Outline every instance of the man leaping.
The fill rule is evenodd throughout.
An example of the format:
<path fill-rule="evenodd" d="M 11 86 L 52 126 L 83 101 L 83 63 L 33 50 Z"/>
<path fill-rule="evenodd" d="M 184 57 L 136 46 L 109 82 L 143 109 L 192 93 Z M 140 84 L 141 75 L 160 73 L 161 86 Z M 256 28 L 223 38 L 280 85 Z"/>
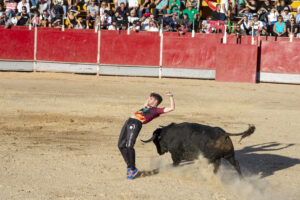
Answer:
<path fill-rule="evenodd" d="M 119 136 L 118 147 L 127 165 L 127 179 L 132 179 L 138 174 L 138 170 L 135 166 L 135 154 L 134 145 L 141 129 L 143 124 L 145 124 L 149 122 L 155 118 L 160 116 L 162 114 L 170 112 L 175 110 L 175 105 L 172 92 L 166 92 L 166 95 L 170 97 L 170 107 L 157 108 L 157 106 L 162 102 L 162 98 L 159 94 L 152 92 L 149 97 L 145 103 L 143 108 L 138 111 L 134 113 L 134 115 L 127 120 L 124 125 Z"/>

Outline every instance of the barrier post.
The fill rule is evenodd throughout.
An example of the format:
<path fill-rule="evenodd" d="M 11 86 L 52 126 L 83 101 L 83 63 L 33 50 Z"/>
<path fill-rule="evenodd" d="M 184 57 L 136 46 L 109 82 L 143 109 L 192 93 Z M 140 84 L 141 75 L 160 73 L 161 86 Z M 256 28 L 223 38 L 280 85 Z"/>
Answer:
<path fill-rule="evenodd" d="M 100 74 L 100 47 L 101 33 L 101 29 L 99 25 L 98 32 L 98 37 L 97 42 L 98 40 L 97 48 L 98 52 L 97 50 L 97 74 L 96 72 L 97 78 Z"/>
<path fill-rule="evenodd" d="M 128 35 L 130 35 L 130 23 L 128 22 L 127 36 Z"/>
<path fill-rule="evenodd" d="M 254 26 L 252 26 L 252 32 L 251 43 L 253 46 L 255 42 L 254 39 Z"/>
<path fill-rule="evenodd" d="M 193 24 L 192 35 L 193 39 L 195 36 L 195 29 L 194 31 L 195 25 L 195 20 L 193 20 Z"/>
<path fill-rule="evenodd" d="M 291 33 L 289 37 L 290 38 L 290 42 L 293 42 L 293 37 L 295 36 Z"/>
<path fill-rule="evenodd" d="M 64 15 L 62 15 L 62 30 L 63 32 L 65 27 L 63 26 L 65 26 L 64 19 Z"/>
<path fill-rule="evenodd" d="M 34 30 L 34 60 L 33 67 L 33 71 L 36 72 L 37 58 L 36 53 L 37 55 L 37 28 L 35 25 Z"/>
<path fill-rule="evenodd" d="M 226 44 L 227 42 L 227 25 L 224 25 L 225 28 L 224 33 L 223 40 L 223 44 Z"/>
<path fill-rule="evenodd" d="M 160 51 L 159 66 L 159 79 L 163 78 L 162 77 L 162 62 L 163 48 L 163 34 L 161 31 L 160 40 Z"/>

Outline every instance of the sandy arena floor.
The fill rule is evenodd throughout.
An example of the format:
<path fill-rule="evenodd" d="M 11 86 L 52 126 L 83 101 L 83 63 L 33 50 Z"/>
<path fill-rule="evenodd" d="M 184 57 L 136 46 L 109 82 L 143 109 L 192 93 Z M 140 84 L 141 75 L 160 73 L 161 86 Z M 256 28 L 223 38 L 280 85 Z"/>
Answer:
<path fill-rule="evenodd" d="M 53 200 L 66 199 L 104 199 L 113 200 L 132 199 L 213 200 L 263 200 L 267 199 L 300 200 L 300 85 L 221 83 L 213 81 L 195 80 L 121 77 L 100 77 L 84 75 L 49 73 L 20 73 L 0 72 L 0 200 L 17 199 Z M 193 164 L 186 164 L 176 168 L 171 167 L 170 153 L 159 157 L 153 144 L 143 144 L 138 140 L 148 138 L 159 125 L 166 125 L 172 122 L 185 122 L 183 121 L 196 122 L 221 127 L 230 132 L 239 132 L 245 130 L 250 122 L 256 126 L 256 132 L 239 145 L 237 136 L 232 138 L 236 151 L 236 156 L 246 177 L 241 181 L 227 163 L 223 162 L 220 172 L 216 176 L 212 172 L 212 167 L 201 158 Z M 117 147 L 118 136 L 125 120 L 134 112 L 141 107 L 151 90 L 161 93 L 168 90 L 174 93 L 177 110 L 152 121 L 143 127 L 136 145 L 138 170 L 150 172 L 157 168 L 161 168 L 158 174 L 149 174 L 131 181 L 126 180 L 126 168 Z M 169 106 L 169 101 L 166 97 L 161 106 Z"/>

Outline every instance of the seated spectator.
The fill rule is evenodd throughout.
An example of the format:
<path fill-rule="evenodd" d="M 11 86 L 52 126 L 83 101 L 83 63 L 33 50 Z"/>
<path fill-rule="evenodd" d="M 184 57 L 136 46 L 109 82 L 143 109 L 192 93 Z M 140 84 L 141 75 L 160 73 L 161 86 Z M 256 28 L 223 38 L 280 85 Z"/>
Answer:
<path fill-rule="evenodd" d="M 188 33 L 188 27 L 187 27 L 183 24 L 181 24 L 180 27 L 179 27 L 177 32 L 181 35 L 184 35 L 187 31 Z"/>
<path fill-rule="evenodd" d="M 6 28 L 10 28 L 13 24 L 11 21 L 11 19 L 9 19 L 6 13 L 2 13 L 4 14 L 0 17 L 0 25 L 4 25 L 5 27 Z"/>
<path fill-rule="evenodd" d="M 283 37 L 285 36 L 286 32 L 286 26 L 281 15 L 279 15 L 278 18 L 278 22 L 275 23 L 273 27 L 273 30 L 274 36 Z"/>
<path fill-rule="evenodd" d="M 137 10 L 138 6 L 139 8 L 139 4 L 138 0 L 128 0 L 128 6 L 130 10 L 135 9 L 133 10 Z"/>
<path fill-rule="evenodd" d="M 117 12 L 125 19 L 126 18 L 129 16 L 129 10 L 126 6 L 125 3 L 122 2 L 120 5 L 121 6 L 117 8 L 116 11 Z"/>
<path fill-rule="evenodd" d="M 291 21 L 290 22 L 287 26 L 287 32 L 289 37 L 291 36 L 296 37 L 298 32 L 299 28 L 295 22 L 295 19 L 293 18 L 289 20 Z"/>
<path fill-rule="evenodd" d="M 164 24 L 169 26 L 171 31 L 173 31 L 174 30 L 176 25 L 181 23 L 180 22 L 180 21 L 177 16 L 178 16 L 177 12 L 173 12 L 175 13 L 169 14 L 164 15 L 163 22 Z"/>
<path fill-rule="evenodd" d="M 120 7 L 122 2 L 123 3 L 124 3 L 125 6 L 129 5 L 128 4 L 128 0 L 115 0 L 115 8 Z"/>
<path fill-rule="evenodd" d="M 120 29 L 118 30 L 121 30 L 126 31 L 128 27 L 127 28 L 127 23 L 122 23 Z"/>
<path fill-rule="evenodd" d="M 166 24 L 164 27 L 163 32 L 172 32 L 170 25 Z"/>
<path fill-rule="evenodd" d="M 40 15 L 40 25 L 43 27 L 51 27 L 51 19 L 52 19 L 50 15 L 48 14 L 47 10 L 44 10 L 42 13 L 42 15 Z"/>
<path fill-rule="evenodd" d="M 141 22 L 141 30 L 145 30 L 148 29 L 149 24 L 150 20 L 150 15 L 152 14 L 149 13 L 145 13 L 147 14 L 144 14 L 140 20 Z"/>
<path fill-rule="evenodd" d="M 168 7 L 169 9 L 167 11 L 168 14 L 171 14 L 175 12 L 179 15 L 177 17 L 179 18 L 180 17 L 179 13 L 180 15 L 181 4 L 180 0 L 169 0 L 169 4 Z"/>
<path fill-rule="evenodd" d="M 108 28 L 108 30 L 119 30 L 119 28 L 117 24 L 117 21 L 113 20 L 111 24 Z"/>
<path fill-rule="evenodd" d="M 110 11 L 110 8 L 108 8 L 107 3 L 103 1 L 101 4 L 101 6 L 99 10 L 100 14 L 100 18 L 101 17 L 105 14 L 104 13 L 105 10 Z"/>
<path fill-rule="evenodd" d="M 196 9 L 194 9 L 192 4 L 187 4 L 187 8 L 183 11 L 183 15 L 187 14 L 188 17 L 192 25 L 194 22 L 194 21 L 197 17 L 199 13 Z"/>
<path fill-rule="evenodd" d="M 269 14 L 268 17 L 268 24 L 271 25 L 275 24 L 277 21 L 277 19 L 279 15 L 278 11 L 274 8 L 273 8 Z"/>
<path fill-rule="evenodd" d="M 292 11 L 292 7 L 289 5 L 287 5 L 285 0 L 280 0 L 280 4 L 279 7 L 276 3 L 275 8 L 277 9 L 278 13 L 280 13 L 281 15 L 281 12 L 285 9 L 283 8 L 288 8 L 288 11 L 291 12 Z"/>
<path fill-rule="evenodd" d="M 201 32 L 204 33 L 210 33 L 211 28 L 211 24 L 209 23 L 212 19 L 212 17 L 210 16 L 208 16 L 207 19 L 202 21 L 202 25 Z"/>
<path fill-rule="evenodd" d="M 29 19 L 30 19 L 28 12 L 27 14 L 27 10 L 26 6 L 23 6 L 22 9 L 21 13 L 18 13 L 17 16 L 17 21 L 18 19 L 17 25 L 20 26 L 25 26 L 26 24 L 26 27 L 29 23 Z"/>
<path fill-rule="evenodd" d="M 253 16 L 253 13 L 250 12 L 250 8 L 248 7 L 247 7 L 243 9 L 239 12 L 239 15 L 243 17 L 246 16 L 248 17 L 248 20 L 252 20 Z"/>
<path fill-rule="evenodd" d="M 92 26 L 93 27 L 94 27 L 94 23 L 96 18 L 96 16 L 99 10 L 98 6 L 96 5 L 96 1 L 94 0 L 92 0 L 90 5 L 87 6 L 87 11 L 86 24 L 86 28 L 89 29 L 90 27 L 90 22 Z"/>
<path fill-rule="evenodd" d="M 0 4 L 0 17 L 5 13 L 3 7 L 3 6 L 4 5 Z"/>
<path fill-rule="evenodd" d="M 112 21 L 112 17 L 109 15 L 109 11 L 107 10 L 106 10 L 104 12 L 104 16 L 103 14 L 101 18 L 100 16 L 101 24 L 101 29 L 109 29 L 107 28 L 111 25 Z"/>
<path fill-rule="evenodd" d="M 130 30 L 136 32 L 138 32 L 140 29 L 140 27 L 137 21 L 134 21 L 132 24 L 132 26 L 130 26 Z"/>
<path fill-rule="evenodd" d="M 245 0 L 245 1 L 247 5 L 248 6 L 245 6 L 249 8 L 249 12 L 252 13 L 257 13 L 257 7 L 258 9 L 257 2 L 254 0 L 250 0 L 250 2 L 247 1 L 249 0 Z"/>
<path fill-rule="evenodd" d="M 142 18 L 142 15 L 145 13 L 150 13 L 150 9 L 151 1 L 149 0 L 141 0 L 141 2 L 139 10 L 139 18 Z"/>
<path fill-rule="evenodd" d="M 6 10 L 6 12 L 9 18 L 10 19 L 16 15 L 17 9 L 17 3 L 13 0 L 8 0 L 8 2 L 7 0 L 5 4 Z"/>
<path fill-rule="evenodd" d="M 27 10 L 27 13 L 30 13 L 30 8 L 29 3 L 26 3 L 26 0 L 22 0 L 18 3 L 17 7 L 18 13 L 21 13 L 22 11 L 23 6 L 25 6 Z"/>
<path fill-rule="evenodd" d="M 213 20 L 220 21 L 218 20 L 224 21 L 226 18 L 225 14 L 220 12 L 221 6 L 222 5 L 218 4 L 216 6 L 216 10 L 212 12 L 212 20 Z"/>
<path fill-rule="evenodd" d="M 156 7 L 153 10 L 153 14 L 155 18 L 158 18 L 159 15 L 162 15 L 167 14 L 168 0 L 156 0 L 155 3 Z"/>
<path fill-rule="evenodd" d="M 139 19 L 136 15 L 136 9 L 135 11 L 134 9 L 130 11 L 130 16 L 128 16 L 128 21 L 130 26 L 132 26 L 132 25 L 135 21 L 139 21 Z"/>
<path fill-rule="evenodd" d="M 290 21 L 290 19 L 294 18 L 293 17 L 293 14 L 290 12 L 289 11 L 288 7 L 285 7 L 283 11 L 281 13 L 282 18 L 283 16 L 283 21 L 286 23 Z"/>
<path fill-rule="evenodd" d="M 253 29 L 253 35 L 255 36 L 259 35 L 258 34 L 262 29 L 264 25 L 263 22 L 258 20 L 258 15 L 256 14 L 253 15 L 253 19 L 254 20 L 250 21 L 250 25 Z M 252 35 L 252 31 L 251 29 L 250 35 Z"/>
<path fill-rule="evenodd" d="M 271 0 L 265 0 L 262 6 L 258 11 L 259 16 L 259 20 L 266 22 L 268 22 L 268 15 L 271 11 L 273 7 L 270 1 Z"/>
<path fill-rule="evenodd" d="M 260 36 L 269 36 L 268 28 L 269 27 L 265 26 L 261 29 Z"/>
<path fill-rule="evenodd" d="M 298 6 L 297 10 L 296 19 L 296 23 L 299 24 L 300 24 L 300 6 Z"/>
<path fill-rule="evenodd" d="M 39 13 L 36 11 L 34 14 L 34 15 L 31 21 L 33 27 L 39 27 L 40 26 Z"/>
<path fill-rule="evenodd" d="M 185 27 L 189 30 L 187 31 L 191 31 L 191 27 L 192 23 L 190 19 L 189 18 L 187 13 L 185 13 L 184 15 L 183 13 L 183 18 L 179 20 L 180 25 L 184 25 L 184 27 Z"/>
<path fill-rule="evenodd" d="M 80 13 L 76 10 L 70 10 L 67 16 L 68 26 L 69 29 L 83 29 L 81 22 L 77 19 L 77 15 Z"/>
<path fill-rule="evenodd" d="M 126 23 L 127 25 L 128 21 L 127 23 L 127 18 L 123 18 L 119 13 L 120 12 L 115 12 L 114 17 L 113 15 L 112 21 L 116 21 L 118 27 L 122 27 L 120 26 L 124 23 Z"/>
<path fill-rule="evenodd" d="M 240 26 L 242 33 L 247 34 L 245 35 L 250 35 L 251 28 L 250 21 L 249 21 L 247 16 L 244 16 L 238 23 L 239 27 Z"/>
<path fill-rule="evenodd" d="M 52 23 L 52 27 L 57 28 L 61 28 L 62 26 L 62 22 L 61 24 L 62 20 L 61 19 L 57 19 Z"/>

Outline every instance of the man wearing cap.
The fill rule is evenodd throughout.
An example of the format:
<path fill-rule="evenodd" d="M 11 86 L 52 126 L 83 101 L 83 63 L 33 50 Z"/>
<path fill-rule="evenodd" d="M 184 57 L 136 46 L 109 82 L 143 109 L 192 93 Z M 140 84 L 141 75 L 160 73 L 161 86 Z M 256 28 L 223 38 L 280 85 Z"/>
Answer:
<path fill-rule="evenodd" d="M 250 22 L 250 26 L 253 27 L 253 34 L 255 36 L 257 36 L 259 32 L 263 27 L 264 26 L 263 22 L 258 20 L 258 16 L 255 12 L 255 14 L 253 14 L 253 20 Z M 252 32 L 250 33 L 251 35 L 252 33 Z"/>
<path fill-rule="evenodd" d="M 17 21 L 18 19 L 17 25 L 19 26 L 23 26 L 28 24 L 29 20 L 29 16 L 27 12 L 27 8 L 24 6 L 23 5 L 21 13 L 18 13 L 17 16 Z"/>
<path fill-rule="evenodd" d="M 186 14 L 188 15 L 188 17 L 192 24 L 193 24 L 194 20 L 195 18 L 196 20 L 196 18 L 199 13 L 195 8 L 194 9 L 192 4 L 188 2 L 186 6 L 188 7 L 183 11 L 183 15 Z"/>
<path fill-rule="evenodd" d="M 135 165 L 135 151 L 134 146 L 139 133 L 143 125 L 158 117 L 162 114 L 170 112 L 175 110 L 175 105 L 172 92 L 166 92 L 166 95 L 170 97 L 170 107 L 166 107 L 158 108 L 158 105 L 162 102 L 162 98 L 159 94 L 152 92 L 142 108 L 136 112 L 126 121 L 122 129 L 119 137 L 118 146 L 119 149 L 127 166 L 127 179 L 132 179 L 139 173 Z"/>
<path fill-rule="evenodd" d="M 285 7 L 281 13 L 282 18 L 283 16 L 283 21 L 285 22 L 289 22 L 293 17 L 293 15 L 290 11 L 289 13 L 289 8 L 287 7 Z"/>

